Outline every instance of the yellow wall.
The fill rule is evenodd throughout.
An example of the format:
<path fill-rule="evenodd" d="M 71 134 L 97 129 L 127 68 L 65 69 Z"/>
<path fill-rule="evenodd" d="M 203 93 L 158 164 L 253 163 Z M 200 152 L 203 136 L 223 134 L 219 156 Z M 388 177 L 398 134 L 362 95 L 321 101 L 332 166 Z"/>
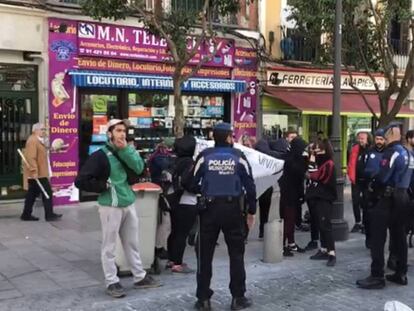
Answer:
<path fill-rule="evenodd" d="M 261 9 L 262 13 L 260 18 L 265 19 L 261 23 L 261 32 L 264 36 L 266 38 L 266 42 L 267 52 L 269 52 L 269 32 L 272 31 L 274 32 L 274 41 L 271 47 L 273 57 L 280 57 L 281 55 L 279 46 L 281 34 L 280 27 L 281 23 L 280 19 L 281 7 L 281 0 L 264 0 Z"/>

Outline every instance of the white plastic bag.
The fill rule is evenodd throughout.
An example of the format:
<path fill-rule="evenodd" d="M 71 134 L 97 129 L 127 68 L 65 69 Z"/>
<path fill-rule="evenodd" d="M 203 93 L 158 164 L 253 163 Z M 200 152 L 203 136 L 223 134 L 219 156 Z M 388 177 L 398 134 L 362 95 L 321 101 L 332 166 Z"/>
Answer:
<path fill-rule="evenodd" d="M 386 302 L 384 307 L 384 311 L 413 311 L 411 308 L 404 304 L 398 301 L 390 301 Z"/>

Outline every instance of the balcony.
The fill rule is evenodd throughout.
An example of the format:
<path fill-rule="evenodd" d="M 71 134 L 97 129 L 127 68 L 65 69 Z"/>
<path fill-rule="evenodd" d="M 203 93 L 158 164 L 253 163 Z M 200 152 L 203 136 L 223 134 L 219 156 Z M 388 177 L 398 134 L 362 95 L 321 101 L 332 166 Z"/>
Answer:
<path fill-rule="evenodd" d="M 328 57 L 332 55 L 329 50 L 329 45 L 316 44 L 309 39 L 294 35 L 288 36 L 281 39 L 279 46 L 281 54 L 281 59 L 285 61 L 296 62 L 300 62 L 317 63 L 322 61 L 322 60 L 330 62 Z M 400 71 L 404 71 L 408 62 L 408 56 L 411 49 L 411 42 L 408 40 L 404 40 L 390 39 L 389 42 L 393 55 L 393 59 Z M 349 64 L 358 67 L 358 65 L 353 58 L 356 56 L 352 53 L 349 55 L 343 55 L 345 63 L 348 59 Z"/>
<path fill-rule="evenodd" d="M 309 39 L 297 36 L 292 35 L 281 39 L 279 46 L 281 52 L 281 56 L 282 60 L 286 61 L 309 62 L 315 62 L 318 57 L 318 48 L 315 47 L 315 44 L 312 44 Z"/>
<path fill-rule="evenodd" d="M 404 71 L 407 65 L 408 61 L 408 56 L 411 49 L 411 45 L 412 43 L 408 40 L 390 39 L 389 42 L 391 48 L 393 52 L 393 59 L 400 71 Z"/>

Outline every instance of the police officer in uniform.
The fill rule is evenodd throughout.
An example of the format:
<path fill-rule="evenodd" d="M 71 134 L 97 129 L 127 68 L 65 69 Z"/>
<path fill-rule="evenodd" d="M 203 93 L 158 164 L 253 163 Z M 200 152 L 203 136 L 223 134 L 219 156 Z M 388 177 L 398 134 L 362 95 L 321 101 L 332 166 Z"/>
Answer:
<path fill-rule="evenodd" d="M 379 173 L 375 179 L 373 185 L 374 191 L 381 194 L 380 199 L 372 211 L 371 218 L 371 255 L 372 259 L 371 268 L 371 275 L 364 279 L 358 280 L 357 284 L 360 288 L 369 289 L 380 289 L 385 287 L 384 272 L 384 247 L 387 235 L 388 226 L 390 230 L 390 239 L 398 259 L 395 273 L 385 276 L 388 281 L 401 285 L 407 285 L 407 250 L 406 227 L 406 219 L 408 211 L 408 195 L 407 190 L 409 186 L 414 165 L 411 153 L 401 145 L 401 132 L 398 123 L 392 123 L 384 129 L 386 142 L 386 147 L 384 151 Z"/>
<path fill-rule="evenodd" d="M 382 160 L 383 153 L 385 145 L 384 129 L 377 129 L 374 136 L 374 146 L 370 148 L 365 155 L 364 166 L 365 164 L 364 173 L 367 182 L 367 186 L 365 190 L 364 196 L 366 200 L 365 208 L 366 208 L 364 221 L 363 226 L 364 224 L 366 238 L 365 243 L 367 248 L 369 249 L 371 244 L 370 218 L 371 216 L 372 210 L 375 206 L 378 200 L 378 194 L 374 192 L 373 188 L 372 186 L 376 176 L 378 175 L 380 168 L 380 164 Z"/>
<path fill-rule="evenodd" d="M 229 287 L 233 298 L 231 304 L 231 310 L 242 310 L 252 305 L 251 300 L 245 297 L 246 288 L 245 283 L 246 276 L 244 266 L 245 238 L 245 221 L 241 199 L 245 191 L 248 211 L 247 222 L 250 230 L 255 221 L 256 205 L 256 190 L 250 166 L 245 156 L 240 150 L 233 148 L 233 130 L 231 125 L 227 123 L 218 123 L 214 129 L 213 133 L 215 144 L 215 148 L 208 148 L 202 151 L 195 162 L 194 171 L 194 185 L 199 185 L 197 192 L 201 194 L 199 202 L 200 221 L 199 236 L 197 248 L 198 265 L 197 278 L 197 289 L 196 293 L 198 300 L 194 307 L 199 310 L 211 310 L 210 299 L 214 292 L 209 288 L 212 275 L 212 262 L 216 244 L 220 231 L 223 231 L 230 259 L 230 282 Z"/>

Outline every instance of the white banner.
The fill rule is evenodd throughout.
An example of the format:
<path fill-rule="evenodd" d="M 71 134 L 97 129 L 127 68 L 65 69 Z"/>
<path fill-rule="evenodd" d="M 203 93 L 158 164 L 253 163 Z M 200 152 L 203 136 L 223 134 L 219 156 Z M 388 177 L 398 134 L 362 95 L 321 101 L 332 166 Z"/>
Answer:
<path fill-rule="evenodd" d="M 284 160 L 277 159 L 262 153 L 251 148 L 246 147 L 240 144 L 234 144 L 234 147 L 241 150 L 245 155 L 252 169 L 253 176 L 255 180 L 257 196 L 258 197 L 267 189 L 271 186 L 277 186 L 277 180 L 281 177 L 283 170 Z M 214 141 L 209 141 L 197 139 L 197 143 L 195 153 L 195 158 L 203 150 L 209 147 L 214 147 Z"/>

